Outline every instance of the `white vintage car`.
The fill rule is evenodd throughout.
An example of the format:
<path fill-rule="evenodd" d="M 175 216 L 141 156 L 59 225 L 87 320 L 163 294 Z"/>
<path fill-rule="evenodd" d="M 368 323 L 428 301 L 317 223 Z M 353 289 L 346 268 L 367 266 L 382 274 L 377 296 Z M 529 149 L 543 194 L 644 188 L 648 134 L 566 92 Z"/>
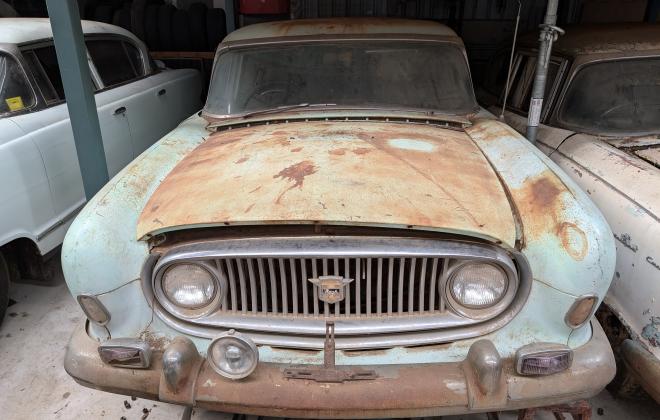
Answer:
<path fill-rule="evenodd" d="M 549 65 L 548 80 L 538 133 L 537 146 L 572 177 L 600 208 L 610 225 L 616 238 L 617 258 L 615 277 L 598 315 L 620 360 L 618 375 L 611 387 L 623 394 L 635 394 L 634 377 L 655 400 L 660 402 L 660 247 L 660 83 L 660 25 L 627 24 L 615 26 L 609 24 L 568 28 L 555 44 Z M 531 88 L 536 62 L 537 35 L 523 36 L 514 59 L 506 122 L 521 132 L 525 133 Z M 500 95 L 498 103 L 502 103 L 509 53 L 504 51 L 484 84 L 485 89 Z M 491 111 L 499 113 L 502 105 L 491 107 Z"/>
<path fill-rule="evenodd" d="M 62 243 L 67 227 L 85 202 L 82 180 L 54 47 L 49 19 L 3 18 L 0 24 L 0 321 L 6 309 L 8 284 L 13 278 L 38 279 L 48 276 L 42 262 Z M 201 78 L 196 70 L 160 70 L 155 67 L 144 44 L 131 33 L 118 27 L 102 23 L 83 21 L 82 26 L 85 37 L 108 169 L 112 176 L 185 118 L 201 108 Z"/>

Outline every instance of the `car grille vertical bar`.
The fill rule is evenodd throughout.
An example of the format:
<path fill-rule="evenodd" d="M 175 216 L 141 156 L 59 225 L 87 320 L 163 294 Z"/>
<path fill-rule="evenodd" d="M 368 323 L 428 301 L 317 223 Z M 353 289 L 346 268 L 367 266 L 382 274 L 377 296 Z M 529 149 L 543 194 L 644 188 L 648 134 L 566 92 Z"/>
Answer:
<path fill-rule="evenodd" d="M 348 317 L 351 313 L 351 288 L 354 287 L 354 283 L 355 279 L 351 276 L 350 267 L 350 261 L 348 258 L 344 258 L 344 269 L 345 277 L 354 280 L 346 287 L 344 303 L 345 307 L 344 314 Z"/>
<path fill-rule="evenodd" d="M 415 274 L 416 262 L 417 258 L 411 258 L 411 262 L 409 274 L 409 278 L 408 283 L 409 281 L 408 300 L 408 312 L 413 313 L 414 300 Z"/>
<path fill-rule="evenodd" d="M 271 311 L 277 313 L 278 311 L 277 291 L 275 271 L 274 267 L 274 263 L 272 258 L 268 258 L 269 278 L 270 289 L 271 299 Z"/>
<path fill-rule="evenodd" d="M 300 259 L 301 277 L 301 281 L 303 293 L 303 314 L 305 315 L 309 314 L 309 309 L 308 286 L 308 280 L 306 263 L 306 259 Z"/>
<path fill-rule="evenodd" d="M 361 261 L 360 257 L 355 259 L 356 269 L 355 280 L 356 286 L 355 291 L 356 289 L 355 298 L 355 312 L 358 317 L 361 313 L 361 304 L 360 306 L 361 298 Z"/>
<path fill-rule="evenodd" d="M 437 274 L 438 259 L 434 257 L 432 262 L 431 277 L 431 281 L 429 297 L 429 308 L 432 312 L 435 308 L 436 284 Z"/>

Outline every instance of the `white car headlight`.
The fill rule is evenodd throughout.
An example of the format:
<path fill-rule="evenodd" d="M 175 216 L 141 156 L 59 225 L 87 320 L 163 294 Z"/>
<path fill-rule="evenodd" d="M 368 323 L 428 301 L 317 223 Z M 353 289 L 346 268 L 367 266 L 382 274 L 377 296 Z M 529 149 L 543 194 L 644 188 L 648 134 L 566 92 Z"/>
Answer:
<path fill-rule="evenodd" d="M 455 270 L 450 280 L 449 290 L 453 299 L 460 305 L 470 309 L 482 309 L 491 307 L 498 303 L 506 293 L 508 285 L 508 278 L 504 271 L 495 265 L 486 263 L 467 263 Z"/>
<path fill-rule="evenodd" d="M 217 291 L 217 283 L 214 276 L 206 269 L 200 265 L 189 263 L 180 263 L 167 268 L 163 274 L 161 281 L 163 292 L 168 300 L 179 307 L 186 309 L 198 309 L 207 306 L 213 301 Z"/>

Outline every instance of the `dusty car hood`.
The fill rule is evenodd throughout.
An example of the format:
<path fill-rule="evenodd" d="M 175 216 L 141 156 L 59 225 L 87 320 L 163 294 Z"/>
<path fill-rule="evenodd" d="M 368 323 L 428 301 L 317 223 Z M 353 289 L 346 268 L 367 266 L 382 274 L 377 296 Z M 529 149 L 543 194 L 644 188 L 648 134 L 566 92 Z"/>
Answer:
<path fill-rule="evenodd" d="M 516 230 L 511 207 L 498 177 L 478 147 L 464 131 L 421 125 L 372 122 L 296 122 L 249 127 L 215 133 L 183 159 L 164 179 L 145 206 L 137 224 L 137 238 L 170 230 L 206 226 L 305 223 L 382 226 L 421 229 L 466 234 L 503 242 L 511 247 L 515 242 Z"/>

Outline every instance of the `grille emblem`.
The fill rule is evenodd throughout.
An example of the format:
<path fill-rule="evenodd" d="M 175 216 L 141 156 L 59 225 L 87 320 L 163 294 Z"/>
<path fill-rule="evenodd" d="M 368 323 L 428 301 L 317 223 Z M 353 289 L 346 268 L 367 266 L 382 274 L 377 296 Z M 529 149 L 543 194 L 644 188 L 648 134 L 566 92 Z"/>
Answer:
<path fill-rule="evenodd" d="M 317 278 L 313 278 L 307 279 L 318 288 L 318 295 L 320 300 L 329 304 L 334 304 L 343 301 L 345 297 L 345 289 L 348 284 L 353 281 L 353 279 L 349 279 L 338 276 L 320 276 Z"/>

